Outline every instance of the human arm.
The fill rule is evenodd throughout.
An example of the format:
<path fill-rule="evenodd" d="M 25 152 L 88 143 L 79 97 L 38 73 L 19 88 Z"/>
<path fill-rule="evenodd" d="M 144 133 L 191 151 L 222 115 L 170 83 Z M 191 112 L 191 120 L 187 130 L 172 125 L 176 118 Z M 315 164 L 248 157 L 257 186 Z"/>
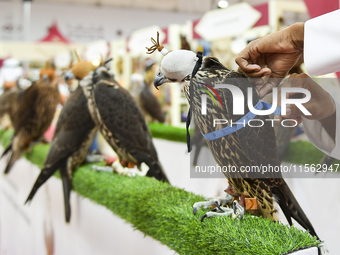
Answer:
<path fill-rule="evenodd" d="M 298 60 L 298 57 L 303 55 L 306 69 L 310 75 L 320 75 L 333 72 L 340 71 L 340 27 L 335 25 L 339 23 L 340 17 L 340 9 L 309 20 L 305 23 L 296 23 L 282 30 L 275 32 L 253 41 L 237 56 L 236 62 L 239 66 L 239 70 L 249 77 L 254 78 L 254 82 L 261 98 L 272 90 L 272 86 L 277 86 L 281 80 L 288 72 Z M 264 84 L 262 76 L 269 76 L 268 83 Z M 279 78 L 275 80 L 272 78 Z"/>
<path fill-rule="evenodd" d="M 333 157 L 340 158 L 340 125 L 336 125 L 337 120 L 340 120 L 340 104 L 328 93 L 321 87 L 311 79 L 308 75 L 304 74 L 298 75 L 294 74 L 279 88 L 279 100 L 281 97 L 281 90 L 283 87 L 302 88 L 307 89 L 311 94 L 311 99 L 302 105 L 312 114 L 310 115 L 304 115 L 296 105 L 292 104 L 287 105 L 287 114 L 282 117 L 289 119 L 294 119 L 299 122 L 303 122 L 305 132 L 309 140 L 318 148 L 327 154 Z M 301 98 L 303 94 L 289 93 L 287 98 Z M 280 99 L 279 104 L 280 106 Z"/>
<path fill-rule="evenodd" d="M 245 49 L 241 51 L 235 60 L 239 66 L 239 70 L 251 78 L 255 78 L 253 81 L 257 87 L 258 93 L 261 98 L 269 92 L 274 86 L 276 87 L 280 83 L 281 79 L 285 77 L 289 71 L 301 57 L 303 52 L 304 28 L 304 23 L 297 23 L 284 29 L 267 35 L 249 43 Z M 265 85 L 262 79 L 263 76 L 270 76 L 268 81 Z"/>
<path fill-rule="evenodd" d="M 340 10 L 337 10 L 326 14 L 307 21 L 305 24 L 304 39 L 304 56 L 305 66 L 309 74 L 314 75 L 321 75 L 333 72 L 340 71 L 340 27 L 336 24 L 339 24 L 340 18 Z"/>

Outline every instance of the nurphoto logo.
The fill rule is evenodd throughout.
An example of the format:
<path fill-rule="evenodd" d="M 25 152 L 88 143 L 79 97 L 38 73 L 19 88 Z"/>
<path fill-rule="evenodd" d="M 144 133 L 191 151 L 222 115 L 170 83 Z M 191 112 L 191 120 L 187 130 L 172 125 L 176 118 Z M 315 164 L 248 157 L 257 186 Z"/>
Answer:
<path fill-rule="evenodd" d="M 253 88 L 248 86 L 247 93 L 249 113 L 252 117 L 246 118 L 242 118 L 242 123 L 234 122 L 230 121 L 230 125 L 237 124 L 243 124 L 244 126 L 247 124 L 252 127 L 260 127 L 264 125 L 263 121 L 259 119 L 252 119 L 257 115 L 268 115 L 273 113 L 277 114 L 278 104 L 278 89 L 273 87 L 272 94 L 272 105 L 267 104 L 260 101 L 255 103 L 255 107 L 254 105 L 252 96 L 253 92 Z M 308 115 L 312 114 L 301 104 L 308 102 L 311 98 L 311 94 L 308 90 L 303 88 L 289 87 L 285 87 L 281 89 L 281 108 L 280 115 L 286 115 L 286 111 L 287 105 L 291 105 L 293 104 L 300 109 L 303 114 Z M 233 115 L 245 115 L 244 104 L 245 99 L 243 93 L 241 89 L 234 85 L 228 84 L 216 84 L 214 88 L 206 84 L 201 83 L 210 89 L 217 97 L 222 107 L 222 102 L 218 94 L 215 89 L 227 89 L 231 92 L 233 99 Z M 213 95 L 207 89 L 199 87 L 198 88 L 207 93 L 201 95 L 201 114 L 206 116 L 207 112 L 207 94 L 211 97 L 215 105 L 217 105 L 216 101 Z M 300 93 L 306 96 L 302 98 L 287 98 L 287 93 Z M 228 124 L 228 120 L 222 119 L 214 119 L 213 126 L 215 127 L 216 124 Z M 261 122 L 260 126 L 248 124 L 253 121 Z M 297 123 L 294 119 L 286 119 L 281 122 L 284 127 L 284 121 L 294 121 L 296 127 Z M 273 126 L 274 121 L 279 121 L 279 119 L 266 119 L 266 121 L 271 121 Z M 271 106 L 269 109 L 265 106 Z M 263 109 L 264 106 L 267 109 Z"/>

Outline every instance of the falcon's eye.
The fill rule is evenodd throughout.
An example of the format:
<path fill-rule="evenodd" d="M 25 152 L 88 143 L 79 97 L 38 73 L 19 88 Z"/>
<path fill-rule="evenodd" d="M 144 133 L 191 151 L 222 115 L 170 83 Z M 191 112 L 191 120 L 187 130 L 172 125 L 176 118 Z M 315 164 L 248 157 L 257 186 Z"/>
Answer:
<path fill-rule="evenodd" d="M 170 79 L 170 78 L 168 79 L 172 82 L 176 82 L 178 80 L 174 79 Z"/>

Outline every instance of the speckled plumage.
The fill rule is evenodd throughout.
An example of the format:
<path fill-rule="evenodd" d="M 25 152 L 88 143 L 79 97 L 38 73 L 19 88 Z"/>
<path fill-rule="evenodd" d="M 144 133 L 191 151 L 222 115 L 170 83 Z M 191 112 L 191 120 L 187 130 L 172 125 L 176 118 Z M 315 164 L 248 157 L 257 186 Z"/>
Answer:
<path fill-rule="evenodd" d="M 239 171 L 241 166 L 258 166 L 262 165 L 280 166 L 276 145 L 274 130 L 270 121 L 265 121 L 269 116 L 255 116 L 255 119 L 261 119 L 264 123 L 263 127 L 254 128 L 247 125 L 239 130 L 233 133 L 218 139 L 207 142 L 212 154 L 216 161 L 221 167 L 226 166 L 236 166 Z M 236 123 L 242 116 L 232 114 L 232 105 L 233 100 L 231 92 L 227 89 L 216 89 L 222 101 L 222 110 L 218 102 L 216 106 L 212 100 L 207 99 L 207 115 L 201 115 L 201 90 L 197 87 L 205 87 L 200 83 L 204 83 L 213 87 L 216 84 L 231 84 L 236 86 L 242 90 L 245 97 L 244 107 L 245 113 L 249 112 L 247 104 L 247 88 L 252 86 L 242 74 L 229 70 L 220 63 L 217 59 L 211 57 L 207 57 L 203 59 L 203 64 L 193 79 L 193 113 L 196 119 L 196 123 L 201 132 L 205 134 L 224 128 L 225 125 L 218 124 L 213 128 L 213 119 L 227 119 L 229 124 L 231 120 Z M 250 197 L 257 198 L 259 206 L 259 210 L 263 217 L 277 220 L 276 211 L 274 208 L 274 199 L 278 202 L 289 223 L 292 224 L 291 218 L 297 220 L 302 226 L 310 231 L 312 235 L 316 235 L 314 229 L 282 177 L 281 172 L 260 174 L 251 176 L 246 172 L 238 171 L 234 173 L 228 171 L 224 173 L 229 182 L 232 186 L 232 193 L 237 194 L 243 194 Z M 190 100 L 189 89 L 190 79 L 190 75 L 184 79 L 183 89 L 188 101 Z M 167 80 L 171 80 L 171 77 L 164 77 L 160 72 L 155 79 L 161 84 Z M 256 104 L 259 100 L 254 88 L 253 91 L 253 103 Z"/>
<path fill-rule="evenodd" d="M 84 93 L 88 99 L 88 106 L 93 119 L 97 124 L 104 137 L 119 157 L 121 163 L 128 162 L 135 163 L 139 168 L 142 161 L 150 167 L 147 176 L 154 177 L 159 180 L 168 180 L 158 160 L 158 156 L 152 141 L 152 137 L 143 115 L 130 93 L 119 85 L 105 67 L 99 67 L 82 80 L 81 84 L 84 90 Z"/>
<path fill-rule="evenodd" d="M 247 126 L 234 133 L 212 141 L 207 141 L 209 147 L 217 163 L 221 166 L 237 166 L 238 170 L 241 166 L 264 165 L 269 165 L 276 166 L 280 165 L 276 150 L 275 135 L 270 122 L 264 120 L 266 116 L 256 116 L 256 119 L 262 119 L 266 124 L 261 128 L 252 128 Z M 216 84 L 233 84 L 240 88 L 246 96 L 247 88 L 251 85 L 239 74 L 226 69 L 216 68 L 215 63 L 205 59 L 204 66 L 196 75 L 194 79 L 194 94 L 193 111 L 198 128 L 205 134 L 225 127 L 225 125 L 218 124 L 215 128 L 212 124 L 214 119 L 221 119 L 232 120 L 235 122 L 241 118 L 241 116 L 232 114 L 232 95 L 230 91 L 225 89 L 215 89 L 221 98 L 223 106 L 227 108 L 226 112 L 216 108 L 221 105 L 214 105 L 212 100 L 207 100 L 207 115 L 201 115 L 201 91 L 196 87 L 202 87 L 196 82 L 201 82 L 213 86 Z M 283 190 L 282 181 L 279 175 L 267 176 L 268 179 L 260 179 L 248 178 L 248 174 L 240 172 L 234 173 L 224 172 L 233 188 L 234 193 L 239 194 L 243 193 L 251 197 L 257 197 L 262 207 L 264 216 L 273 219 L 272 212 L 274 211 L 271 188 L 276 186 Z M 184 89 L 186 96 L 189 101 L 189 79 L 185 84 Z M 254 89 L 253 98 L 253 102 L 257 102 L 258 98 Z M 245 112 L 249 112 L 247 104 L 245 101 Z M 240 84 L 234 84 L 237 80 Z"/>
<path fill-rule="evenodd" d="M 63 184 L 65 208 L 65 217 L 67 222 L 69 222 L 71 214 L 70 201 L 69 203 L 70 192 L 72 189 L 72 171 L 84 162 L 85 158 L 98 130 L 90 115 L 87 104 L 87 99 L 84 94 L 82 88 L 79 86 L 71 95 L 64 105 L 59 117 L 51 146 L 41 172 L 37 179 L 27 200 L 28 201 L 32 200 L 37 191 L 43 183 L 47 181 L 49 177 L 53 175 L 58 168 L 60 172 Z"/>
<path fill-rule="evenodd" d="M 12 139 L 11 143 L 5 151 L 6 153 L 10 150 L 12 150 L 12 154 L 5 170 L 6 175 L 19 157 L 20 158 L 22 151 L 28 147 L 30 143 L 42 137 L 50 125 L 53 119 L 57 104 L 59 103 L 59 93 L 55 83 L 41 79 L 34 83 L 26 90 L 24 92 L 20 101 L 18 109 L 16 113 L 17 118 L 14 124 L 15 133 Z"/>
<path fill-rule="evenodd" d="M 165 119 L 161 106 L 157 99 L 151 91 L 145 81 L 141 81 L 142 84 L 134 84 L 131 90 L 131 93 L 138 105 L 141 109 L 146 119 L 146 120 L 151 121 L 156 120 L 161 123 L 164 123 Z"/>

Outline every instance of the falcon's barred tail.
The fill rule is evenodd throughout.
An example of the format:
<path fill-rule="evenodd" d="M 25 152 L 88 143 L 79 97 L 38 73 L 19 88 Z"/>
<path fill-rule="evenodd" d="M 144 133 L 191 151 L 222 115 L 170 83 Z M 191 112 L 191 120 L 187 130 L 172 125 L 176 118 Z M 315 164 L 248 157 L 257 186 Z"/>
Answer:
<path fill-rule="evenodd" d="M 60 162 L 49 167 L 44 167 L 41 172 L 36 181 L 25 203 L 30 202 L 33 198 L 38 189 L 53 175 L 60 166 L 62 163 L 62 161 L 60 161 Z"/>
<path fill-rule="evenodd" d="M 320 240 L 313 227 L 308 218 L 299 204 L 291 191 L 286 183 L 284 183 L 284 187 L 287 198 L 287 202 L 285 202 L 285 200 L 282 194 L 278 189 L 279 188 L 274 188 L 273 193 L 275 193 L 279 198 L 279 204 L 287 219 L 290 225 L 292 225 L 292 220 L 291 218 L 295 219 L 302 227 L 309 231 L 312 236 L 316 236 L 318 240 Z"/>
<path fill-rule="evenodd" d="M 62 179 L 63 186 L 64 200 L 65 218 L 66 222 L 70 222 L 71 212 L 70 200 L 70 196 L 72 188 L 72 176 L 70 176 L 67 168 L 66 164 L 60 168 L 60 172 Z"/>
<path fill-rule="evenodd" d="M 0 158 L 1 158 L 9 152 L 12 148 L 12 143 L 10 143 L 6 148 L 2 154 Z"/>
<path fill-rule="evenodd" d="M 149 163 L 147 162 L 145 162 L 149 167 L 150 168 L 146 176 L 150 177 L 154 177 L 158 180 L 162 181 L 166 181 L 166 182 L 170 183 L 160 163 L 155 161 Z"/>
<path fill-rule="evenodd" d="M 154 160 L 150 155 L 143 153 L 139 152 L 134 155 L 133 155 L 137 160 L 139 163 L 143 163 L 144 162 L 149 168 L 148 172 L 147 172 L 146 176 L 150 177 L 154 177 L 158 180 L 163 181 L 170 183 L 159 161 Z"/>
<path fill-rule="evenodd" d="M 17 150 L 13 150 L 8 163 L 4 172 L 4 174 L 8 174 L 15 163 L 21 156 L 21 151 Z"/>

